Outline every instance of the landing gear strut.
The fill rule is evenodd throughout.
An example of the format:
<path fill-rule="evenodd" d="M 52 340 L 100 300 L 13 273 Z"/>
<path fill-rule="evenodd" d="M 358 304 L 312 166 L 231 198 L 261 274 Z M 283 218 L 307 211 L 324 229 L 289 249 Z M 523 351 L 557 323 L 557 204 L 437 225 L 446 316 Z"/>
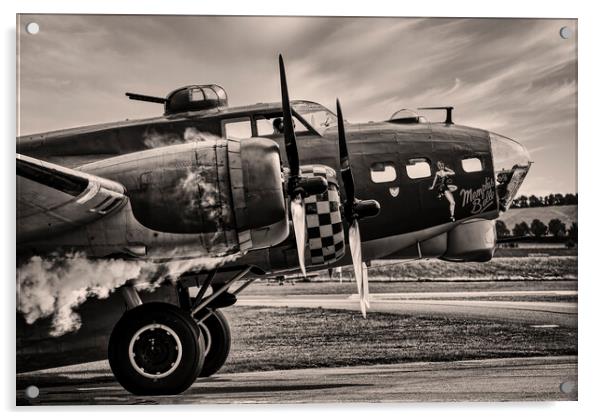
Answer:
<path fill-rule="evenodd" d="M 216 373 L 225 363 L 229 354 L 231 343 L 231 335 L 227 320 L 221 311 L 216 308 L 228 306 L 236 302 L 236 296 L 255 279 L 250 279 L 232 293 L 227 292 L 228 288 L 236 281 L 242 278 L 250 271 L 251 267 L 246 267 L 238 272 L 233 278 L 224 284 L 207 297 L 203 297 L 209 285 L 215 276 L 215 272 L 211 272 L 200 287 L 196 297 L 192 303 L 191 312 L 198 324 L 205 343 L 205 358 L 202 369 L 200 373 L 200 377 L 207 377 Z"/>

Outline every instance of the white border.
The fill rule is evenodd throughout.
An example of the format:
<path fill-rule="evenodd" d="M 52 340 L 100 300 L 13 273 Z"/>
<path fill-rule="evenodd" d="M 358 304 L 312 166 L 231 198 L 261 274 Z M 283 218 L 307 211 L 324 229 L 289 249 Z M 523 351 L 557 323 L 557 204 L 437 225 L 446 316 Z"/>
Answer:
<path fill-rule="evenodd" d="M 4 345 L 0 349 L 5 366 L 2 370 L 4 378 L 3 406 L 10 416 L 19 412 L 27 418 L 79 418 L 84 414 L 91 419 L 104 418 L 107 412 L 143 411 L 148 418 L 163 418 L 168 412 L 175 411 L 182 415 L 223 416 L 266 419 L 287 417 L 295 420 L 318 415 L 332 416 L 334 410 L 352 418 L 372 417 L 387 418 L 424 418 L 467 419 L 472 418 L 505 419 L 526 415 L 543 415 L 547 419 L 566 419 L 570 416 L 592 414 L 599 410 L 600 370 L 600 306 L 602 280 L 598 267 L 600 236 L 601 183 L 600 164 L 602 138 L 599 127 L 601 94 L 600 81 L 602 74 L 599 43 L 602 38 L 602 16 L 592 2 L 557 1 L 535 2 L 508 0 L 502 2 L 434 1 L 395 2 L 375 0 L 354 4 L 347 2 L 327 2 L 318 0 L 290 1 L 244 1 L 195 2 L 180 0 L 161 1 L 157 0 L 136 1 L 112 0 L 76 2 L 67 0 L 23 0 L 17 4 L 2 2 L 3 43 L 2 80 L 5 99 L 2 103 L 2 126 L 4 130 L 2 192 L 8 195 L 0 208 L 2 224 L 0 231 L 5 232 L 1 256 L 5 273 L 3 284 L 5 335 Z M 579 403 L 431 404 L 265 406 L 176 406 L 123 408 L 73 407 L 40 410 L 14 409 L 14 260 L 15 184 L 14 179 L 15 97 L 15 17 L 16 13 L 84 13 L 203 14 L 338 15 L 494 17 L 558 17 L 579 19 L 579 220 L 581 227 L 579 255 Z"/>

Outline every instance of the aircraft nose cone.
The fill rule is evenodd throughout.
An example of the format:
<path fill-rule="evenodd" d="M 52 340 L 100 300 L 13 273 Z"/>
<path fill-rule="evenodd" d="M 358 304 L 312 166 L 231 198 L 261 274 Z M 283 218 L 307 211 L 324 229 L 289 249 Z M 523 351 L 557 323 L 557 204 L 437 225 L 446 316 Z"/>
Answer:
<path fill-rule="evenodd" d="M 501 210 L 507 210 L 510 206 L 528 172 L 532 162 L 528 151 L 523 145 L 516 141 L 504 136 L 494 133 L 490 133 L 494 170 L 496 178 L 496 186 Z"/>

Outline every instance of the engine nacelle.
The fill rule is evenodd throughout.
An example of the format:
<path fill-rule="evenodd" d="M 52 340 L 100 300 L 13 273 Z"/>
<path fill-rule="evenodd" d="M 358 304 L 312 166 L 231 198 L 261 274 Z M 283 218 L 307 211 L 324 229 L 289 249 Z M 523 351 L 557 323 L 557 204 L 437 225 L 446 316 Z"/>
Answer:
<path fill-rule="evenodd" d="M 483 262 L 491 260 L 495 251 L 496 239 L 495 221 L 489 220 L 478 219 L 474 220 L 470 220 L 457 226 L 447 234 L 447 250 L 440 258 L 447 261 L 460 261 L 464 262 L 468 261 Z"/>
<path fill-rule="evenodd" d="M 284 198 L 279 149 L 274 141 L 260 137 L 242 140 L 213 139 L 163 147 L 130 154 L 87 165 L 81 169 L 119 182 L 126 187 L 134 218 L 143 226 L 154 231 L 171 234 L 197 234 L 204 249 L 227 249 L 243 251 L 271 246 L 285 240 L 289 233 L 287 211 Z"/>

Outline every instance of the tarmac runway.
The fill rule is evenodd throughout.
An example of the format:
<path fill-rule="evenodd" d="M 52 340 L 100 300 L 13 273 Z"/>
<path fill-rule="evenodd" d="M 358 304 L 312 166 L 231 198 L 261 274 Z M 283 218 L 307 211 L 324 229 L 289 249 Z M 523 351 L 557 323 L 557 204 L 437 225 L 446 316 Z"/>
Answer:
<path fill-rule="evenodd" d="M 18 405 L 93 404 L 199 404 L 246 403 L 325 403 L 348 402 L 354 403 L 387 402 L 462 401 L 510 401 L 577 400 L 577 358 L 573 356 L 561 356 L 429 363 L 425 362 L 385 365 L 224 374 L 218 374 L 210 378 L 198 380 L 187 392 L 175 397 L 138 397 L 130 395 L 115 382 L 106 362 L 100 362 L 18 376 L 17 401 Z M 41 394 L 35 400 L 25 397 L 25 388 L 30 384 L 38 384 Z"/>
<path fill-rule="evenodd" d="M 559 356 L 443 362 L 417 362 L 400 364 L 224 374 L 198 380 L 187 392 L 175 397 L 135 397 L 124 391 L 114 379 L 106 361 L 17 375 L 17 405 L 56 404 L 137 404 L 294 403 L 441 401 L 571 400 L 577 399 L 577 356 Z M 550 328 L 557 326 L 577 327 L 577 303 L 569 301 L 533 301 L 533 296 L 569 296 L 577 293 L 570 291 L 489 291 L 481 292 L 404 293 L 372 294 L 370 311 L 468 318 L 481 318 L 526 323 L 535 327 Z M 237 305 L 288 307 L 317 307 L 339 309 L 358 310 L 359 303 L 356 295 L 291 295 L 287 296 L 250 296 L 239 299 Z M 39 386 L 40 394 L 36 399 L 26 398 L 25 389 L 31 385 Z M 509 297 L 513 300 L 495 300 Z"/>
<path fill-rule="evenodd" d="M 505 291 L 398 293 L 371 294 L 370 311 L 403 314 L 443 316 L 448 317 L 485 319 L 526 323 L 532 325 L 556 325 L 574 328 L 577 326 L 577 302 L 533 301 L 532 297 L 569 296 L 576 296 L 577 291 Z M 359 310 L 358 295 L 330 295 L 251 296 L 239 298 L 237 305 L 250 306 L 298 307 L 355 310 Z M 494 300 L 501 297 L 525 298 L 520 300 Z"/>

